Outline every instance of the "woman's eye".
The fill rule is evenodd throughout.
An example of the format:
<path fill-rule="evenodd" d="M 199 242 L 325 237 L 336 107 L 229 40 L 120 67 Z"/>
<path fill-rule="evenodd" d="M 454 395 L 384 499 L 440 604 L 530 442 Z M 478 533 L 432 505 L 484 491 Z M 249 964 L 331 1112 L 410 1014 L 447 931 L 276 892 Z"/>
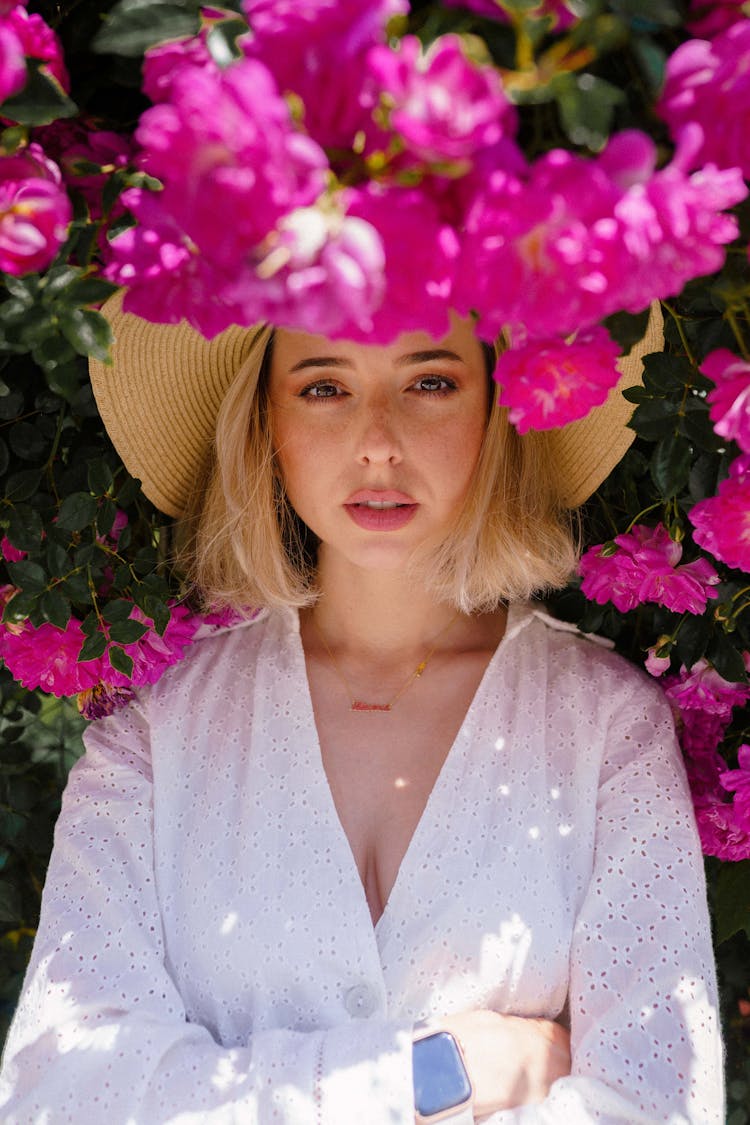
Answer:
<path fill-rule="evenodd" d="M 300 397 L 304 397 L 314 399 L 333 398 L 339 396 L 339 388 L 336 384 L 323 381 L 308 385 L 300 393 Z"/>
<path fill-rule="evenodd" d="M 414 385 L 417 389 L 430 394 L 437 394 L 448 393 L 456 388 L 455 383 L 450 379 L 440 376 L 426 376 L 419 379 Z"/>

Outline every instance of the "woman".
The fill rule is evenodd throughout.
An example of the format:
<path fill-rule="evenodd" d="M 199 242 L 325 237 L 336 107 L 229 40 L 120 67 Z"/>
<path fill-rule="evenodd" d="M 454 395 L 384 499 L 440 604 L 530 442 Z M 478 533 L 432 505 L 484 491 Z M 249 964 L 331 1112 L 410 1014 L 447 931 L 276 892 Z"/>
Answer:
<path fill-rule="evenodd" d="M 723 1118 L 720 1038 L 700 850 L 670 716 L 659 689 L 616 655 L 541 612 L 529 595 L 563 582 L 575 559 L 567 507 L 582 501 L 628 445 L 626 404 L 617 396 L 575 428 L 518 439 L 495 403 L 486 354 L 468 322 L 454 319 L 445 340 L 413 332 L 384 347 L 284 331 L 230 332 L 210 345 L 185 329 L 150 326 L 113 308 L 115 367 L 91 369 L 102 416 L 127 465 L 165 512 L 184 515 L 190 575 L 213 602 L 266 608 L 201 643 L 134 704 L 89 728 L 86 755 L 71 773 L 57 832 L 37 941 L 4 1059 L 0 1104 L 4 1122 L 69 1122 L 82 1112 L 101 1122 L 374 1123 L 449 1122 L 720 1122 Z M 623 377 L 636 378 L 637 354 Z"/>

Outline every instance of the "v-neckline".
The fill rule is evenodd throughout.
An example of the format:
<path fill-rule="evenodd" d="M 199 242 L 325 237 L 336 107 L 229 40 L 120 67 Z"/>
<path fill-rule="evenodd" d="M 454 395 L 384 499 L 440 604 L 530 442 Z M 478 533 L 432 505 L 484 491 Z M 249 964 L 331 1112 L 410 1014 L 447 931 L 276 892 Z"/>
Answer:
<path fill-rule="evenodd" d="M 378 919 L 373 922 L 365 887 L 362 881 L 351 844 L 337 809 L 323 759 L 322 749 L 314 710 L 304 650 L 299 627 L 299 613 L 295 611 L 294 644 L 303 687 L 302 695 L 305 722 L 314 737 L 312 766 L 318 774 L 321 790 L 325 795 L 326 806 L 325 813 L 336 835 L 341 842 L 342 868 L 346 870 L 346 878 L 355 885 L 360 905 L 366 915 L 376 939 L 380 936 L 393 912 L 413 857 L 421 839 L 430 829 L 430 825 L 434 820 L 434 808 L 448 784 L 448 777 L 458 770 L 465 757 L 460 751 L 465 745 L 477 703 L 486 691 L 487 683 L 507 645 L 517 633 L 524 619 L 527 606 L 511 604 L 508 608 L 504 632 L 488 661 L 454 738 L 441 765 L 400 861 L 395 878 Z"/>

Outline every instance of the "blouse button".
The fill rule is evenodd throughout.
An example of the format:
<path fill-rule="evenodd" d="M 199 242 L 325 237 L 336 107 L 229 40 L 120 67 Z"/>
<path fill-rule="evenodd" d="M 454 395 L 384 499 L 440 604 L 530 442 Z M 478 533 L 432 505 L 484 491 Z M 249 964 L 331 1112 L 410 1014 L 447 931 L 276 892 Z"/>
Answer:
<path fill-rule="evenodd" d="M 372 988 L 364 982 L 352 987 L 344 995 L 344 1005 L 347 1012 L 354 1018 L 367 1018 L 375 1011 L 377 1004 L 377 999 Z"/>

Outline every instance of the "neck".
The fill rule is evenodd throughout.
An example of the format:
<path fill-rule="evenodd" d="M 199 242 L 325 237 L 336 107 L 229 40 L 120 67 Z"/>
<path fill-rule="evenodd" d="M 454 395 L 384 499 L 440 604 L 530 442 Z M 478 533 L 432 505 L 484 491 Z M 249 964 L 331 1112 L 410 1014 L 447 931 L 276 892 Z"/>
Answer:
<path fill-rule="evenodd" d="M 351 566 L 344 560 L 322 557 L 318 571 L 318 587 L 322 593 L 314 608 L 306 613 L 312 619 L 330 646 L 341 652 L 356 650 L 359 654 L 386 657 L 391 654 L 421 653 L 457 615 L 453 607 L 430 596 L 420 583 L 408 580 L 402 574 L 377 572 Z"/>

